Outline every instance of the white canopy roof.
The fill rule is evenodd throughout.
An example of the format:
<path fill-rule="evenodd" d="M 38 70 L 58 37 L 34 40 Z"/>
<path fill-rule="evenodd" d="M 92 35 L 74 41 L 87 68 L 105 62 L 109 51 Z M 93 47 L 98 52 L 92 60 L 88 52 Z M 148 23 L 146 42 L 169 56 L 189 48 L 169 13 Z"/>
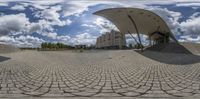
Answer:
<path fill-rule="evenodd" d="M 165 34 L 165 33 L 169 33 L 169 36 L 176 41 L 177 41 L 171 32 L 169 28 L 163 19 L 158 15 L 150 11 L 142 9 L 134 8 L 109 8 L 111 9 L 106 9 L 95 12 L 94 14 L 97 15 L 101 16 L 109 20 L 114 23 L 119 30 L 123 33 L 137 33 L 138 30 L 138 33 L 149 35 L 151 33 L 158 31 Z"/>

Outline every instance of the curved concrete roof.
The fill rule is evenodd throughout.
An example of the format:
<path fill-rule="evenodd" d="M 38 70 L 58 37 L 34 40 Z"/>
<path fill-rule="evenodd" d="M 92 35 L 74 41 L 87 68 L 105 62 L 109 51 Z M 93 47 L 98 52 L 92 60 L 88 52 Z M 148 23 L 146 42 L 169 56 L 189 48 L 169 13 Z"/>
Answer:
<path fill-rule="evenodd" d="M 114 23 L 119 30 L 123 33 L 129 33 L 127 32 L 133 33 L 137 33 L 138 30 L 138 33 L 145 34 L 147 35 L 156 31 L 158 31 L 164 33 L 169 33 L 170 37 L 176 41 L 177 41 L 174 36 L 171 32 L 169 28 L 163 19 L 158 15 L 150 11 L 142 9 L 136 8 L 109 8 L 111 9 L 106 9 L 95 12 L 94 14 L 97 15 L 101 16 L 109 20 Z"/>

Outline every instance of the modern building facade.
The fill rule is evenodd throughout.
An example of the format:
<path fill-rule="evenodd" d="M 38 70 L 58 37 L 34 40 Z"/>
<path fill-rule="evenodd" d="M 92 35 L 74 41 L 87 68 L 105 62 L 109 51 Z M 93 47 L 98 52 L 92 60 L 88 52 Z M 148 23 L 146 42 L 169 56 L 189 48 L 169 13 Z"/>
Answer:
<path fill-rule="evenodd" d="M 117 49 L 120 48 L 120 49 L 126 46 L 125 34 L 123 34 L 117 31 L 112 30 L 111 32 L 106 32 L 108 33 L 103 34 L 99 37 L 97 39 L 96 44 L 96 48 L 113 48 Z"/>

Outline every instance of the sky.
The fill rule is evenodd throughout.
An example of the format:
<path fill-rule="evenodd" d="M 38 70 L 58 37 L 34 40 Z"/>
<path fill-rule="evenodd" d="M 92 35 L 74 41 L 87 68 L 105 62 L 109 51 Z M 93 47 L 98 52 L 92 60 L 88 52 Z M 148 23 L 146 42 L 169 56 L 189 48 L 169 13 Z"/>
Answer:
<path fill-rule="evenodd" d="M 175 36 L 178 41 L 183 42 L 191 42 L 200 43 L 200 1 L 198 0 L 153 0 L 155 1 L 149 0 L 0 0 L 0 43 L 9 44 L 19 47 L 39 47 L 41 43 L 46 42 L 60 42 L 65 44 L 74 45 L 83 44 L 90 45 L 94 45 L 96 42 L 96 38 L 102 34 L 109 31 L 113 29 L 117 30 L 117 28 L 109 21 L 101 17 L 91 14 L 97 11 L 108 8 L 127 7 L 140 8 L 152 11 L 162 17 L 166 22 Z M 147 42 L 145 36 L 141 36 L 143 37 L 143 42 Z M 131 43 L 131 40 L 127 41 Z"/>

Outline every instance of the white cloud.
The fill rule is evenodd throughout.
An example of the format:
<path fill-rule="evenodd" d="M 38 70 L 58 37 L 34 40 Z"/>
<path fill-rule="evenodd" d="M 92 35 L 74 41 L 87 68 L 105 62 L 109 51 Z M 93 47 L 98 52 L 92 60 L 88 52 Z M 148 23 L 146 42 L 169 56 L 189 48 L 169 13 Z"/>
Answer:
<path fill-rule="evenodd" d="M 200 35 L 200 23 L 199 25 L 200 21 L 200 15 L 199 17 L 195 17 L 194 19 L 194 17 L 185 21 L 186 22 L 183 22 L 180 24 L 182 29 L 185 33 L 186 34 L 188 34 L 195 35 L 193 34 Z"/>
<path fill-rule="evenodd" d="M 29 26 L 29 31 L 27 32 L 31 33 L 35 32 L 39 33 L 42 32 L 43 27 L 42 27 L 40 23 L 31 23 Z"/>
<path fill-rule="evenodd" d="M 11 43 L 15 41 L 13 37 L 5 36 L 1 36 L 0 38 L 0 42 L 5 42 L 8 43 L 6 42 Z"/>
<path fill-rule="evenodd" d="M 171 11 L 165 8 L 163 9 L 164 8 L 158 8 L 156 7 L 148 9 L 154 12 L 163 18 L 168 25 L 172 32 L 173 33 L 176 35 L 180 35 L 179 34 L 178 28 L 180 28 L 180 23 L 178 21 L 182 16 L 183 15 L 179 12 Z"/>
<path fill-rule="evenodd" d="M 105 19 L 101 18 L 97 18 L 93 23 L 94 24 L 99 27 L 100 27 L 101 31 L 100 29 L 100 32 L 102 34 L 106 32 L 111 32 L 109 31 L 114 30 L 119 31 L 116 26 L 109 21 Z"/>
<path fill-rule="evenodd" d="M 200 12 L 197 12 L 195 13 L 188 18 L 193 19 L 199 16 L 200 16 Z"/>
<path fill-rule="evenodd" d="M 13 34 L 22 33 L 26 31 L 27 31 L 28 27 L 28 25 L 30 25 L 29 19 L 27 18 L 25 14 L 11 14 L 13 15 L 8 15 L 0 16 L 0 35 L 4 35 Z"/>
<path fill-rule="evenodd" d="M 8 6 L 8 3 L 6 3 L 0 2 L 0 6 Z"/>
<path fill-rule="evenodd" d="M 46 36 L 47 37 L 55 40 L 59 38 L 59 37 L 55 31 L 54 33 L 55 28 L 53 28 L 54 25 L 61 26 L 63 26 L 63 24 L 68 25 L 72 23 L 71 20 L 68 19 L 63 22 L 66 22 L 62 24 L 54 23 L 54 22 L 42 19 L 43 20 L 38 20 L 40 21 L 36 23 L 32 23 L 30 26 L 30 30 L 29 28 L 30 32 L 36 32 L 41 35 L 44 36 Z"/>
<path fill-rule="evenodd" d="M 54 30 L 53 26 L 56 25 L 62 26 L 64 25 L 68 25 L 72 23 L 71 20 L 67 19 L 65 21 L 61 22 L 58 18 L 58 16 L 53 16 L 53 18 L 51 18 L 55 21 L 51 21 L 43 19 L 42 19 L 37 22 L 32 22 L 32 24 L 29 20 L 29 18 L 27 18 L 25 14 L 21 13 L 22 14 L 16 14 L 6 15 L 0 16 L 0 35 L 9 35 L 26 34 L 30 34 L 34 32 L 36 32 L 44 36 L 46 36 L 50 38 L 55 39 L 60 38 L 57 35 L 57 33 L 53 32 Z"/>
<path fill-rule="evenodd" d="M 58 12 L 56 12 L 61 10 L 61 8 L 53 7 L 50 9 L 46 9 L 41 12 L 41 16 L 46 19 L 54 21 L 58 21 L 60 16 Z"/>
<path fill-rule="evenodd" d="M 48 8 L 50 6 L 44 5 L 33 4 L 27 3 L 29 4 L 35 8 L 36 9 L 38 9 L 43 10 Z"/>
<path fill-rule="evenodd" d="M 87 6 L 77 5 L 71 5 L 67 6 L 66 9 L 65 7 L 63 12 L 65 17 L 73 15 L 77 15 L 77 16 L 81 14 L 83 12 L 88 10 Z"/>
<path fill-rule="evenodd" d="M 52 5 L 65 2 L 65 0 L 47 0 L 49 1 L 45 0 L 28 0 L 30 1 L 25 0 L 24 1 L 28 2 L 39 5 Z"/>
<path fill-rule="evenodd" d="M 71 38 L 69 42 L 74 45 L 84 44 L 85 45 L 94 45 L 96 43 L 96 39 L 97 37 L 92 35 L 89 33 L 82 33 L 77 35 L 73 38 Z"/>
<path fill-rule="evenodd" d="M 39 22 L 45 23 L 43 22 L 46 21 L 45 24 L 48 25 L 55 25 L 60 26 L 69 25 L 73 22 L 69 19 L 61 20 L 61 18 L 60 20 L 61 16 L 59 12 L 59 11 L 63 10 L 62 9 L 61 5 L 56 5 L 58 6 L 52 6 L 51 8 L 43 10 L 39 12 L 37 12 L 35 16 L 43 19 Z"/>
<path fill-rule="evenodd" d="M 24 13 L 19 13 L 21 14 L 16 14 L 6 15 L 0 16 L 0 35 L 8 35 L 25 34 L 29 34 L 34 32 L 38 32 L 38 33 L 42 32 L 46 29 L 49 30 L 53 30 L 53 28 L 48 24 L 47 24 L 48 22 L 44 20 L 39 20 L 39 22 L 37 23 L 32 22 L 32 24 L 29 20 Z"/>
<path fill-rule="evenodd" d="M 63 0 L 16 0 L 21 4 L 25 6 L 32 6 L 37 9 L 43 10 L 46 9 L 51 5 L 53 5 L 58 4 L 66 1 Z M 12 2 L 17 1 L 15 0 L 4 0 L 4 2 Z"/>
<path fill-rule="evenodd" d="M 71 37 L 67 35 L 60 35 L 62 36 L 57 36 L 56 38 L 59 42 L 68 43 L 70 42 L 68 42 L 71 38 Z"/>
<path fill-rule="evenodd" d="M 158 0 L 154 1 L 144 0 L 140 1 L 142 0 L 133 0 L 135 1 L 129 0 L 101 0 L 97 1 L 89 0 L 70 0 L 67 2 L 65 2 L 66 5 L 63 10 L 63 13 L 65 17 L 69 16 L 74 15 L 78 16 L 83 13 L 83 12 L 88 10 L 88 7 L 94 6 L 99 4 L 112 5 L 108 8 L 119 7 L 129 7 L 142 8 L 146 8 L 148 7 L 147 4 L 169 4 L 177 2 L 186 2 L 182 0 L 174 0 L 166 1 Z"/>
<path fill-rule="evenodd" d="M 69 45 L 73 45 L 73 42 L 74 38 L 73 40 L 70 36 L 66 35 L 57 35 L 53 36 L 54 40 L 50 42 L 57 43 L 57 42 Z"/>
<path fill-rule="evenodd" d="M 41 19 L 36 22 L 30 22 L 29 20 L 24 13 L 18 14 L 4 15 L 0 16 L 0 35 L 11 35 L 32 33 L 35 32 L 47 37 L 54 39 L 59 39 L 64 38 L 62 36 L 58 36 L 57 33 L 54 32 L 55 28 L 54 30 L 53 26 L 60 26 L 69 25 L 73 22 L 69 19 L 61 20 L 60 18 L 60 14 L 57 12 L 61 10 L 61 6 L 59 5 L 55 6 L 50 7 L 52 8 L 46 9 L 41 11 L 41 15 L 38 15 Z"/>
<path fill-rule="evenodd" d="M 40 19 L 42 20 L 39 20 L 36 24 L 40 26 L 42 28 L 42 32 L 47 31 L 52 31 L 50 32 L 54 31 L 54 29 L 51 24 L 52 23 L 44 19 Z"/>
<path fill-rule="evenodd" d="M 67 35 L 58 35 L 57 33 L 53 32 L 42 32 L 41 35 L 45 36 L 52 39 L 56 42 L 61 42 L 67 44 L 71 43 L 70 42 L 71 37 Z"/>
<path fill-rule="evenodd" d="M 185 36 L 181 36 L 179 40 L 181 42 L 200 42 L 200 36 L 193 37 L 190 35 L 183 35 Z"/>
<path fill-rule="evenodd" d="M 72 0 L 68 2 L 65 2 L 65 5 L 67 6 L 64 6 L 63 13 L 65 17 L 73 15 L 79 16 L 81 14 L 85 11 L 88 11 L 88 8 L 92 6 L 94 6 L 100 4 L 112 5 L 112 7 L 116 5 L 116 4 L 120 4 L 119 2 L 111 1 L 107 0 L 109 1 L 102 1 L 104 0 L 98 1 L 94 1 L 88 0 L 82 1 Z"/>
<path fill-rule="evenodd" d="M 49 32 L 51 33 L 46 33 L 46 36 L 51 38 L 56 39 L 57 35 L 57 33 L 53 33 Z"/>
<path fill-rule="evenodd" d="M 81 26 L 86 27 L 93 28 L 97 27 L 91 24 L 82 24 Z"/>
<path fill-rule="evenodd" d="M 193 6 L 199 6 L 200 8 L 200 2 L 194 2 L 196 3 L 188 2 L 186 3 L 177 3 L 176 6 L 182 6 L 193 7 L 191 6 L 195 7 Z"/>
<path fill-rule="evenodd" d="M 10 8 L 13 10 L 16 10 L 21 11 L 25 10 L 25 7 L 22 5 L 16 5 Z"/>
<path fill-rule="evenodd" d="M 8 36 L 1 36 L 0 38 L 0 42 L 3 43 L 13 45 L 19 47 L 39 47 L 42 42 L 44 42 L 44 40 L 37 37 L 35 37 L 28 35 L 24 36 L 26 35 L 22 35 L 18 37 Z"/>

